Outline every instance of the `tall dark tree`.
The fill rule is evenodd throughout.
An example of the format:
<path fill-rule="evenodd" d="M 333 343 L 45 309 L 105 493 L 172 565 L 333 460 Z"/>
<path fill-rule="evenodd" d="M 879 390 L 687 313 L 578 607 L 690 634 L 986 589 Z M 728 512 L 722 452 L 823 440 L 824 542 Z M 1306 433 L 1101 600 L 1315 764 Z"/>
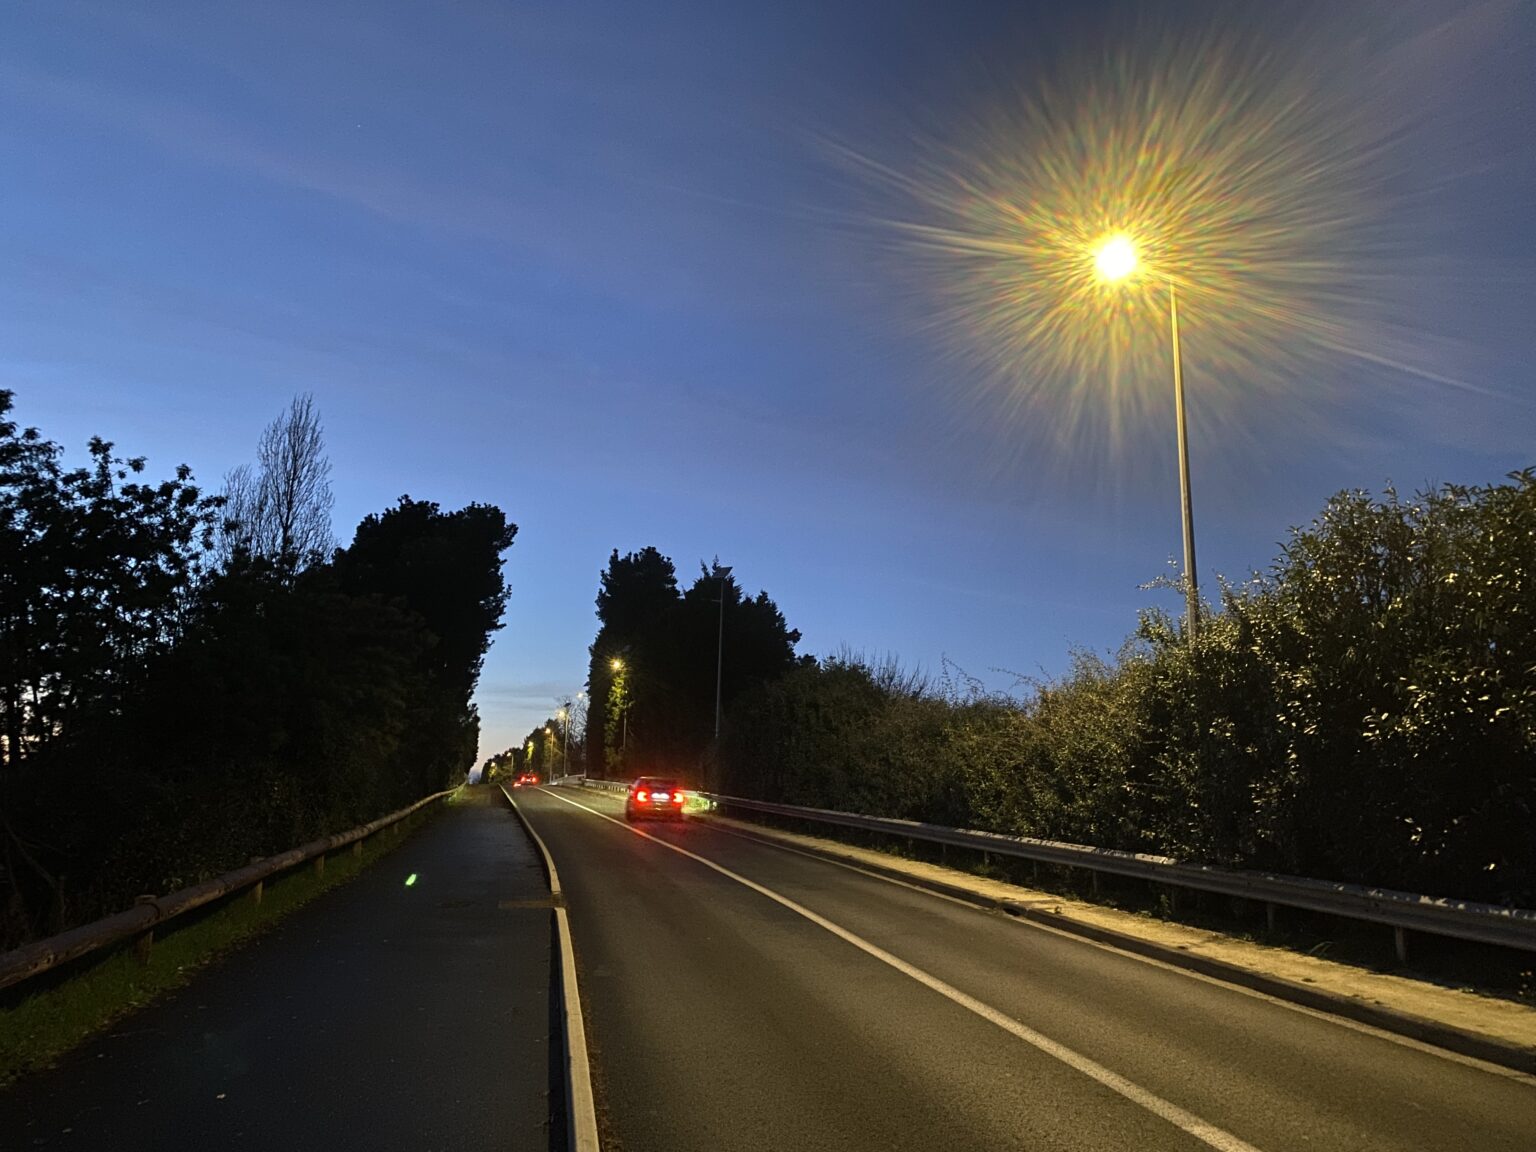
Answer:
<path fill-rule="evenodd" d="M 627 726 L 637 734 L 651 730 L 649 720 L 664 685 L 665 667 L 658 657 L 666 624 L 678 600 L 676 572 L 672 561 L 650 546 L 621 557 L 615 548 L 602 575 L 596 603 L 600 626 L 589 652 L 588 703 L 584 745 L 589 751 L 591 769 L 602 769 L 613 761 L 621 739 L 615 735 Z M 645 721 L 632 713 L 616 718 L 614 706 L 627 707 L 635 703 L 642 687 L 648 702 Z M 623 662 L 623 674 L 616 677 L 615 660 Z M 616 699 L 616 686 L 625 699 Z"/>
<path fill-rule="evenodd" d="M 335 543 L 331 517 L 334 501 L 329 481 L 331 465 L 325 453 L 323 429 L 311 394 L 296 395 L 287 412 L 268 425 L 260 438 L 255 468 L 244 464 L 231 471 L 225 480 L 226 516 L 223 543 L 226 554 L 239 550 L 271 561 L 282 570 L 293 572 L 326 559 Z"/>
<path fill-rule="evenodd" d="M 799 637 L 765 593 L 747 599 L 733 576 L 717 565 L 706 567 L 688 591 L 679 595 L 673 563 L 652 547 L 620 558 L 616 550 L 602 579 L 597 605 L 601 625 L 591 650 L 587 736 L 592 761 L 631 771 L 640 768 L 696 774 L 714 737 L 717 661 L 724 632 L 721 701 L 726 707 L 742 690 L 786 673 L 795 663 L 794 646 Z M 614 755 L 627 729 L 628 757 Z M 624 708 L 623 718 L 613 716 L 615 706 Z"/>
<path fill-rule="evenodd" d="M 480 725 L 471 700 L 492 635 L 499 627 L 509 591 L 503 578 L 501 554 L 511 546 L 517 530 L 497 507 L 477 503 L 447 514 L 436 504 L 402 496 L 396 507 L 361 521 L 352 545 L 336 555 L 335 565 L 344 590 L 351 595 L 376 595 L 420 617 L 437 642 L 422 656 L 430 685 L 417 702 L 421 724 L 417 734 L 421 780 L 425 788 L 441 785 L 461 775 L 472 764 Z"/>

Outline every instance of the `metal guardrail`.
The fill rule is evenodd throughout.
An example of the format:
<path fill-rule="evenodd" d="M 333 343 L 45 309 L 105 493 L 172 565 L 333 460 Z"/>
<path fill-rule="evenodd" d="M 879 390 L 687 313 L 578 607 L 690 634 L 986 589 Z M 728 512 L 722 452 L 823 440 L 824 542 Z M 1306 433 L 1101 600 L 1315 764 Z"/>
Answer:
<path fill-rule="evenodd" d="M 409 816 L 429 804 L 458 790 L 449 789 L 425 798 L 408 807 L 348 831 L 317 839 L 287 852 L 254 860 L 250 864 L 199 884 L 165 896 L 144 897 L 132 908 L 0 955 L 0 988 L 11 986 L 60 965 L 133 937 L 142 958 L 147 959 L 155 928 L 181 915 L 245 889 L 253 889 L 259 900 L 265 879 L 311 860 L 317 871 L 323 872 L 325 855 L 361 841 Z"/>
<path fill-rule="evenodd" d="M 1398 958 L 1407 962 L 1407 930 L 1536 952 L 1536 911 L 1299 877 L 1186 864 L 1167 857 L 947 827 L 905 820 L 863 815 L 710 794 L 715 806 L 860 829 L 983 852 L 1134 878 L 1177 887 L 1211 892 L 1266 903 L 1272 923 L 1274 906 L 1291 907 L 1394 927 Z"/>

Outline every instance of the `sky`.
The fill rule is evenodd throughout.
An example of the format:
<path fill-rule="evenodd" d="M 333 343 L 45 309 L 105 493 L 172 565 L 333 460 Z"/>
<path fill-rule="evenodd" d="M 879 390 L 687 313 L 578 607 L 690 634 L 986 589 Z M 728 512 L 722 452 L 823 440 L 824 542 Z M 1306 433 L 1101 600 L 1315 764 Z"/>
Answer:
<path fill-rule="evenodd" d="M 966 3 L 959 0 L 773 4 L 354 0 L 238 5 L 0 0 L 0 386 L 16 391 L 17 416 L 81 457 L 92 434 L 149 458 L 152 476 L 186 462 L 208 487 L 253 454 L 262 428 L 298 393 L 312 393 L 326 427 L 338 539 L 399 497 L 499 505 L 520 528 L 504 568 L 512 596 L 481 677 L 482 757 L 512 745 L 584 685 L 598 577 L 610 554 L 656 545 L 687 580 L 717 556 L 751 594 L 766 588 L 813 655 L 852 650 L 940 673 L 948 666 L 996 688 L 1065 672 L 1075 651 L 1114 652 L 1149 606 L 1178 612 L 1178 593 L 1154 587 L 1181 549 L 1171 386 L 1160 377 L 1101 392 L 1090 375 L 1063 387 L 985 346 L 1010 313 L 979 314 L 961 262 L 909 242 L 927 213 L 970 210 L 967 168 L 1021 170 L 1039 157 L 1014 125 L 1060 120 L 1106 80 L 1106 61 L 1169 56 L 1186 80 L 1212 36 L 1277 37 L 1302 107 L 1339 108 L 1349 125 L 1350 180 L 1312 185 L 1364 207 L 1358 274 L 1330 312 L 1333 354 L 1299 362 L 1255 336 L 1245 368 L 1216 356 L 1246 334 L 1195 303 L 1186 336 L 1193 501 L 1202 587 L 1268 568 L 1286 537 L 1342 489 L 1490 483 L 1536 462 L 1536 158 L 1536 5 L 1526 2 L 1262 5 Z M 1343 249 L 1303 226 L 1287 268 L 1310 269 Z M 1316 173 L 1301 144 L 1284 172 Z"/>

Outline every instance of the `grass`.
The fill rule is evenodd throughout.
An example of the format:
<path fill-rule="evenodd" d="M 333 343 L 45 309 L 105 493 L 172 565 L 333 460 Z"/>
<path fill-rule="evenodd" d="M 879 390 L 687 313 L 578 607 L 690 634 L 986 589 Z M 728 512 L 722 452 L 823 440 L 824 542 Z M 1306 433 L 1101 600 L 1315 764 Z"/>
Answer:
<path fill-rule="evenodd" d="M 148 963 L 141 963 L 130 941 L 5 990 L 6 1002 L 0 1009 L 0 1087 L 31 1071 L 48 1066 L 84 1040 L 167 994 L 188 984 L 196 973 L 221 956 L 245 944 L 321 894 L 347 882 L 406 839 L 410 833 L 439 810 L 434 804 L 364 841 L 358 856 L 349 847 L 328 857 L 323 876 L 317 876 L 308 862 L 266 881 L 259 905 L 247 889 L 205 909 L 182 916 L 157 930 Z"/>

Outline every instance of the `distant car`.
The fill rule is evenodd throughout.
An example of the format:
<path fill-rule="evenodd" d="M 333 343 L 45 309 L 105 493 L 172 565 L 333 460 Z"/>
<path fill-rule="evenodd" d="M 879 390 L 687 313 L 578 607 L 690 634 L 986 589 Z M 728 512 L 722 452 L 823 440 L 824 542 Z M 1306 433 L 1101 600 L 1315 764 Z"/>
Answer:
<path fill-rule="evenodd" d="M 631 822 L 643 819 L 664 819 L 677 820 L 682 819 L 685 799 L 684 791 L 678 782 L 669 778 L 649 777 L 639 777 L 631 784 L 626 797 L 625 808 L 625 818 Z"/>
<path fill-rule="evenodd" d="M 539 780 L 536 773 L 526 772 L 518 775 L 513 782 L 513 787 L 530 786 L 534 786 L 539 784 Z"/>

